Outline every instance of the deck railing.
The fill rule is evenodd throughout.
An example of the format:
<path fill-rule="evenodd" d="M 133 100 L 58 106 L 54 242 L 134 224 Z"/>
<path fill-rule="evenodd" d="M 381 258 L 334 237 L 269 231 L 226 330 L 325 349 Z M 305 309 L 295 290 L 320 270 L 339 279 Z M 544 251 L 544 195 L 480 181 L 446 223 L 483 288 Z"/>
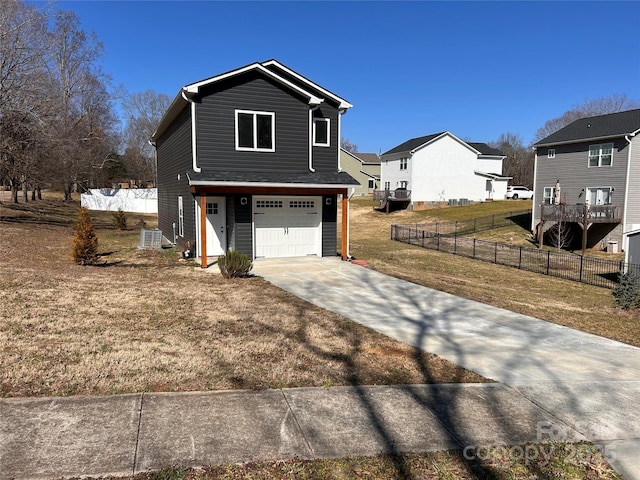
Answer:
<path fill-rule="evenodd" d="M 622 216 L 622 205 L 591 205 L 583 204 L 569 205 L 561 204 L 557 205 L 551 204 L 541 204 L 541 219 L 545 221 L 587 223 L 620 223 Z"/>
<path fill-rule="evenodd" d="M 387 189 L 385 190 L 374 190 L 373 195 L 374 201 L 381 201 L 389 199 L 392 200 L 410 200 L 411 196 L 411 190 L 403 189 L 397 189 L 393 190 Z"/>

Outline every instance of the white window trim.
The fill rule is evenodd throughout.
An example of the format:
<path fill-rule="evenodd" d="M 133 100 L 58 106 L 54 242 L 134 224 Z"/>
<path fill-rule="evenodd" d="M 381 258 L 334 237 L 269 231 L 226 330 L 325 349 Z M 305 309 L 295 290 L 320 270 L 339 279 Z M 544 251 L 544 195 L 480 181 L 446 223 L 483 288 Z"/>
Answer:
<path fill-rule="evenodd" d="M 369 179 L 368 180 L 368 189 L 375 189 L 375 179 L 371 178 Z"/>
<path fill-rule="evenodd" d="M 276 121 L 275 116 L 275 112 L 244 110 L 235 110 L 235 147 L 237 151 L 269 152 L 275 152 L 276 148 L 275 125 Z M 243 147 L 239 146 L 239 131 L 238 118 L 239 114 L 249 114 L 253 115 L 253 141 L 254 147 Z M 271 132 L 272 148 L 258 148 L 257 145 L 258 141 L 257 136 L 258 135 L 257 128 L 257 115 L 271 116 Z"/>
<path fill-rule="evenodd" d="M 400 170 L 407 170 L 408 168 L 408 157 L 404 157 L 400 158 Z"/>
<path fill-rule="evenodd" d="M 552 148 L 548 149 L 547 156 L 550 160 L 551 159 L 555 158 L 556 154 L 556 153 L 555 149 L 550 149 Z"/>
<path fill-rule="evenodd" d="M 586 195 L 585 202 L 587 205 L 611 205 L 614 203 L 612 202 L 614 189 L 610 186 L 601 186 L 597 187 L 586 187 Z M 594 204 L 590 203 L 591 192 L 600 190 L 608 190 L 609 203 L 605 203 L 599 204 L 597 202 Z"/>
<path fill-rule="evenodd" d="M 613 142 L 606 143 L 589 145 L 588 156 L 588 168 L 594 168 L 611 167 L 613 166 L 613 162 L 614 146 Z M 602 151 L 604 146 L 610 146 L 611 152 L 611 163 L 607 165 L 602 165 Z M 599 151 L 598 154 L 598 165 L 590 165 L 591 154 L 591 150 L 597 147 Z"/>
<path fill-rule="evenodd" d="M 330 130 L 330 119 L 322 117 L 313 117 L 313 146 L 330 147 L 330 137 L 331 139 Z M 316 124 L 319 122 L 326 122 L 327 126 L 327 143 L 321 143 L 317 141 L 316 132 Z"/>
<path fill-rule="evenodd" d="M 543 192 L 543 204 L 546 205 L 553 205 L 555 196 L 555 187 L 544 187 Z M 550 192 L 550 196 L 545 195 L 549 190 Z"/>
<path fill-rule="evenodd" d="M 183 198 L 182 196 L 178 196 L 178 234 L 180 237 L 184 237 L 184 213 Z"/>

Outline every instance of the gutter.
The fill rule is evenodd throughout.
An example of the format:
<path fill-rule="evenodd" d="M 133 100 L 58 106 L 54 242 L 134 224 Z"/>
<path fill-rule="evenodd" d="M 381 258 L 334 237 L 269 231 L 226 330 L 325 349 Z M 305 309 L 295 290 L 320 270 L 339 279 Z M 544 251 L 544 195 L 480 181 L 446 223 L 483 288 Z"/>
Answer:
<path fill-rule="evenodd" d="M 196 135 L 196 105 L 194 101 L 186 95 L 186 87 L 181 88 L 181 95 L 184 100 L 191 104 L 191 123 L 192 145 L 192 168 L 194 172 L 200 173 L 202 169 L 197 166 Z"/>

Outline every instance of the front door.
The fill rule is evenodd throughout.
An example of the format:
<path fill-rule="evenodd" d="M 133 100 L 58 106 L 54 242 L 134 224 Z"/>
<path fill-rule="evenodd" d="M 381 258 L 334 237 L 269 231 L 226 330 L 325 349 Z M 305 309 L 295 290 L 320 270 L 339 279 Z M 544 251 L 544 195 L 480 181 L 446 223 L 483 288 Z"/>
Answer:
<path fill-rule="evenodd" d="M 212 197 L 206 196 L 206 253 L 208 257 L 221 255 L 225 253 L 227 247 L 226 230 L 226 197 Z M 196 196 L 196 225 L 200 226 L 201 213 L 200 208 L 200 197 Z M 199 246 L 201 236 L 200 233 L 200 228 L 197 229 L 198 238 L 197 242 Z M 201 256 L 202 251 L 198 246 L 198 256 Z"/>

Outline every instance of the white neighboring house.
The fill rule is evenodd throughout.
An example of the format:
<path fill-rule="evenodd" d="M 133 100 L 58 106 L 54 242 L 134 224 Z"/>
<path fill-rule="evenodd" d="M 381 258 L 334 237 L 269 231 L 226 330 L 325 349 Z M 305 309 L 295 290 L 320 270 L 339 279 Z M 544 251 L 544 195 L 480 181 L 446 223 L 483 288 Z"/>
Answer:
<path fill-rule="evenodd" d="M 392 191 L 399 188 L 409 190 L 410 203 L 413 207 L 420 202 L 446 201 L 464 199 L 472 201 L 481 201 L 505 198 L 509 177 L 502 175 L 504 154 L 484 143 L 466 142 L 446 131 L 409 140 L 389 150 L 381 155 L 381 189 Z"/>

